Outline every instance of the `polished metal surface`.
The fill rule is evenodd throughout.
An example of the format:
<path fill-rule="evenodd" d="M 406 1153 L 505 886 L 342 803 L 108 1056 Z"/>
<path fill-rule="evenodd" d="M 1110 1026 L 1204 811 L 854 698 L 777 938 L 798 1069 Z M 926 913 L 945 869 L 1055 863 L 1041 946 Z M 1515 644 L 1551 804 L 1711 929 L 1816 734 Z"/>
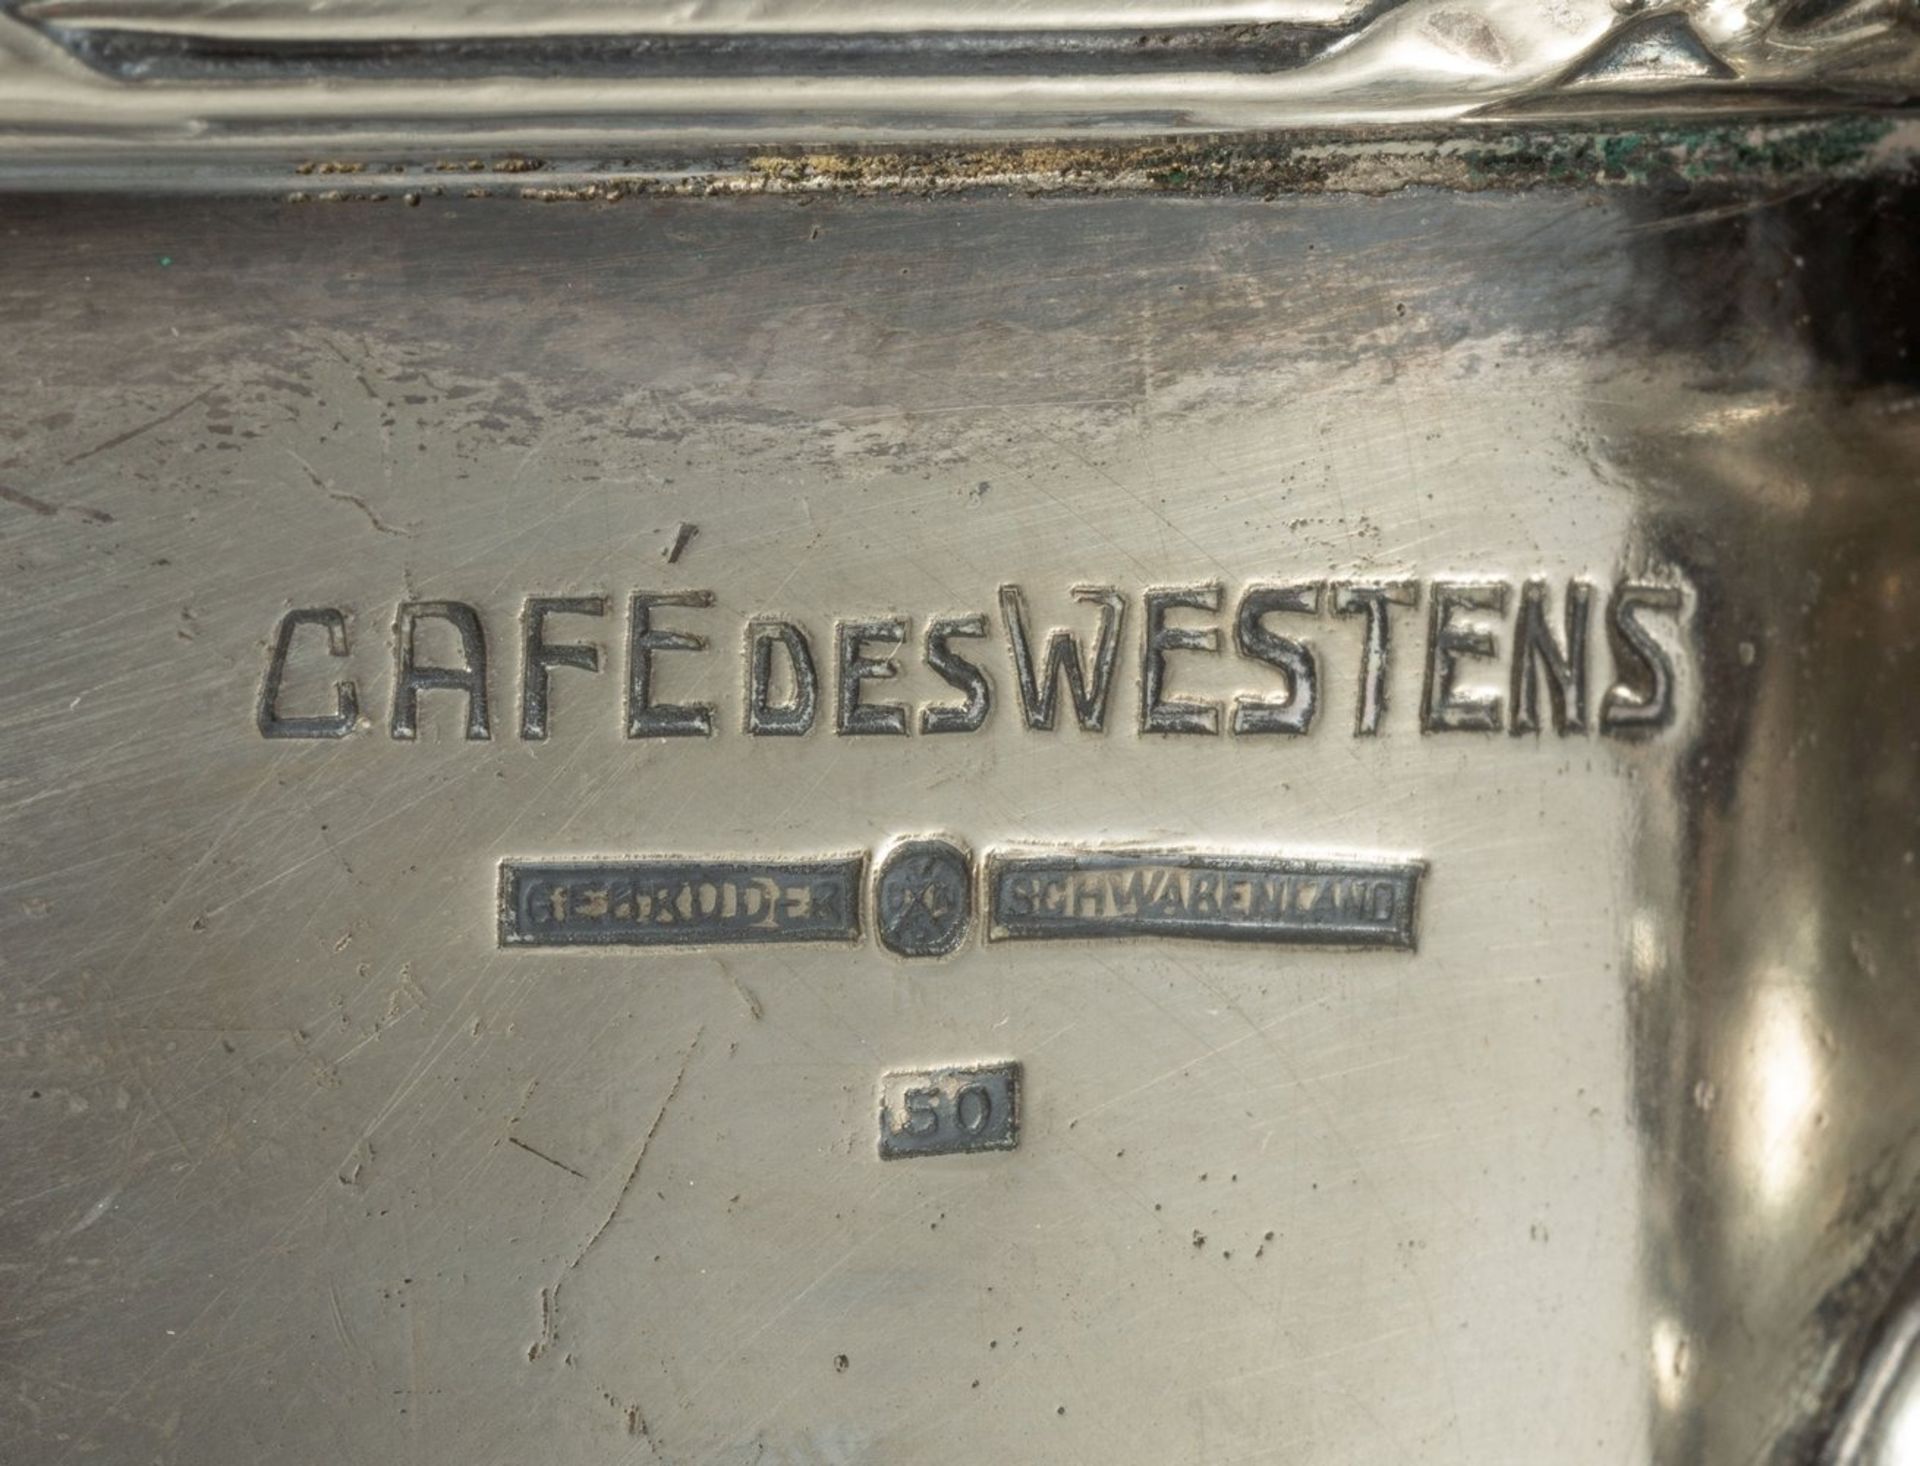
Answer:
<path fill-rule="evenodd" d="M 1914 700 L 1920 570 L 1914 184 L 1873 146 L 1784 190 L 1763 166 L 1714 181 L 1277 197 L 891 197 L 343 200 L 15 197 L 0 204 L 0 844 L 1 1458 L 26 1462 L 1194 1462 L 1800 1462 L 1885 1441 L 1920 1194 Z M 980 1066 L 1017 1066 L 1018 1128 L 979 1150 L 998 1109 L 963 1094 Z M 955 1152 L 882 1160 L 884 1111 Z M 1336 908 L 1345 941 L 1302 942 Z M 1050 941 L 995 933 L 1045 916 Z"/>
<path fill-rule="evenodd" d="M 1920 27 L 1907 0 L 1085 0 L 983 6 L 951 0 L 598 0 L 562 6 L 467 0 L 12 0 L 0 6 L 0 178 L 141 166 L 210 167 L 312 161 L 465 163 L 507 150 L 524 159 L 583 154 L 604 166 L 649 146 L 685 150 L 715 143 L 852 147 L 990 140 L 1133 139 L 1230 131 L 1587 118 L 1772 117 L 1905 107 L 1920 84 Z"/>
<path fill-rule="evenodd" d="M 1920 1357 L 1915 1347 L 1920 1341 L 1920 1318 L 1909 1296 L 1893 1311 L 1863 1366 L 1844 1413 L 1835 1428 L 1822 1459 L 1831 1466 L 1900 1466 L 1915 1459 L 1920 1450 Z"/>

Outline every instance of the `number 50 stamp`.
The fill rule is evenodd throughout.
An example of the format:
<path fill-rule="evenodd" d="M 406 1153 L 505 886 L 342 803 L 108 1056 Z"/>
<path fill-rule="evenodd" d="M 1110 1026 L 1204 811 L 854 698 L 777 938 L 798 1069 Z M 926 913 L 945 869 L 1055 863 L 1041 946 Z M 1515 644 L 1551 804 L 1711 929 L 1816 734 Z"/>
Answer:
<path fill-rule="evenodd" d="M 879 1151 L 883 1159 L 1014 1149 L 1017 1145 L 1021 1078 L 1020 1063 L 1009 1061 L 995 1064 L 944 1067 L 927 1070 L 888 1072 L 882 1079 Z"/>

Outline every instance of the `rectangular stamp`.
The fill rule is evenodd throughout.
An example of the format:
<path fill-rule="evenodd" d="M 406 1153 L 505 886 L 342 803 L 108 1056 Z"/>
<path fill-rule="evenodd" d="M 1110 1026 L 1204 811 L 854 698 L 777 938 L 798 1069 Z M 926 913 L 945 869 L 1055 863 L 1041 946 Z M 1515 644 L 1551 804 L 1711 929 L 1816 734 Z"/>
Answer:
<path fill-rule="evenodd" d="M 1176 851 L 1080 851 L 1045 854 L 993 854 L 987 860 L 988 939 L 1118 939 L 1160 937 L 1297 945 L 1413 950 L 1416 944 L 1417 901 L 1425 862 L 1285 857 Z"/>
<path fill-rule="evenodd" d="M 889 1072 L 882 1079 L 879 1152 L 884 1159 L 1015 1149 L 1018 1143 L 1021 1066 L 1014 1060 L 999 1063 Z"/>
<path fill-rule="evenodd" d="M 857 941 L 861 934 L 861 888 L 866 864 L 864 854 L 822 859 L 791 860 L 611 859 L 554 862 L 511 860 L 501 862 L 499 882 L 500 945 L 504 946 L 563 947 L 587 946 L 680 947 Z"/>

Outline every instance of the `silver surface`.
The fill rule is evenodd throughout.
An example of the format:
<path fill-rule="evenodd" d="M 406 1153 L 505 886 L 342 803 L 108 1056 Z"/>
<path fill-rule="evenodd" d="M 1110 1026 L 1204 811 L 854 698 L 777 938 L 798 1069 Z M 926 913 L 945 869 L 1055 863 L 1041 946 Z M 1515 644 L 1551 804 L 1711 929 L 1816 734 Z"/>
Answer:
<path fill-rule="evenodd" d="M 132 166 L 148 171 L 340 161 L 458 164 L 504 151 L 531 158 L 584 154 L 609 162 L 649 148 L 1134 138 L 1278 128 L 1383 127 L 1516 118 L 1793 116 L 1906 107 L 1920 81 L 1920 25 L 1902 0 L 1299 0 L 963 5 L 947 0 L 769 0 L 765 3 L 522 5 L 490 0 L 289 0 L 285 3 L 18 0 L 0 7 L 0 175 L 24 179 L 45 168 Z"/>
<path fill-rule="evenodd" d="M 1920 1319 L 1909 1296 L 1890 1315 L 1860 1373 L 1860 1378 L 1822 1458 L 1823 1466 L 1902 1466 L 1920 1452 L 1920 1357 L 1915 1347 L 1920 1341 Z"/>
<path fill-rule="evenodd" d="M 30 1462 L 1378 1462 L 1792 1462 L 1822 1449 L 1915 1253 L 1915 598 L 1912 190 L 1892 175 L 1778 197 L 1761 187 L 1249 199 L 662 199 L 568 206 L 431 198 L 420 208 L 195 201 L 9 200 L 0 257 L 0 1078 L 0 1458 Z M 1329 613 L 1306 628 L 1326 666 L 1319 724 L 1299 739 L 1141 734 L 1137 640 L 1127 641 L 1106 732 L 1027 727 L 992 652 L 998 714 L 967 736 L 751 738 L 741 731 L 742 634 L 756 615 L 833 619 L 998 615 L 997 587 L 1020 584 L 1039 625 L 1092 625 L 1069 591 L 1261 581 L 1541 577 L 1683 585 L 1673 724 L 1646 737 L 1421 733 L 1424 614 L 1400 621 L 1379 734 L 1357 736 L 1361 626 Z M 936 831 L 965 845 L 1358 852 L 1424 859 L 1416 952 L 1157 941 L 969 943 L 934 962 L 859 946 L 525 951 L 498 944 L 497 867 L 510 858 L 841 856 Z M 565 624 L 610 670 L 557 670 L 549 738 L 516 729 L 522 598 L 711 589 L 681 623 L 711 642 L 663 671 L 662 694 L 716 705 L 712 739 L 624 738 L 617 620 Z M 883 1073 L 1006 1059 L 1024 1066 L 1019 1149 L 882 1164 L 873 1129 Z M 389 736 L 395 609 L 409 599 L 472 603 L 495 651 L 493 738 L 469 742 L 457 694 L 423 693 L 415 741 Z M 290 667 L 288 698 L 319 713 L 350 674 L 364 725 L 341 740 L 263 739 L 256 702 L 283 612 L 339 607 L 351 651 Z M 1181 656 L 1177 689 L 1223 700 L 1274 686 L 1239 662 Z M 912 658 L 880 694 L 916 706 L 954 695 Z M 1504 660 L 1467 680 L 1503 692 Z"/>

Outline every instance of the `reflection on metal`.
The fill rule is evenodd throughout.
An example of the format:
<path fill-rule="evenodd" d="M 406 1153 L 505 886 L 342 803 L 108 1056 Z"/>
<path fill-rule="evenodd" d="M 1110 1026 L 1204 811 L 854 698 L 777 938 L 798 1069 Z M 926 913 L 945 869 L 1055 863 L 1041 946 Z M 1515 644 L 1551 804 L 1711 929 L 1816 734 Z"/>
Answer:
<path fill-rule="evenodd" d="M 1827 1087 L 1819 1044 L 1809 1029 L 1799 988 L 1790 975 L 1776 972 L 1762 975 L 1755 990 L 1743 1098 L 1752 1110 L 1746 1138 L 1758 1197 L 1772 1206 L 1792 1202 L 1806 1168 L 1805 1150 L 1813 1138 Z"/>
<path fill-rule="evenodd" d="M 1650 1380 L 1655 1400 L 1661 1409 L 1670 1414 L 1680 1411 L 1686 1403 L 1690 1357 L 1690 1344 L 1680 1325 L 1668 1318 L 1656 1319 L 1653 1327 L 1650 1366 Z"/>
<path fill-rule="evenodd" d="M 1821 1466 L 1913 1466 L 1920 1461 L 1920 1307 L 1908 1296 L 1890 1316 L 1862 1370 L 1856 1388 L 1821 1460 Z"/>
<path fill-rule="evenodd" d="M 0 9 L 0 511 L 0 1246 L 0 1460 L 238 1465 L 270 1460 L 813 1463 L 1365 1461 L 1907 1466 L 1915 1452 L 1920 1069 L 1913 687 L 1920 686 L 1918 123 L 1880 105 L 1911 90 L 1913 27 L 1892 6 L 1291 0 L 1012 7 L 992 33 L 941 1 L 546 6 L 39 1 Z"/>
<path fill-rule="evenodd" d="M 1595 50 L 1575 64 L 1564 79 L 1563 86 L 1623 86 L 1635 84 L 1678 83 L 1708 79 L 1726 82 L 1737 73 L 1709 49 L 1684 14 L 1665 12 L 1639 17 L 1619 25 Z"/>
<path fill-rule="evenodd" d="M 21 169 L 43 159 L 365 158 L 421 163 L 512 145 L 547 153 L 714 140 L 866 144 L 921 138 L 1117 138 L 1251 128 L 1399 125 L 1504 115 L 1578 119 L 1602 99 L 1616 115 L 1806 114 L 1821 107 L 1900 106 L 1920 79 L 1920 35 L 1905 7 L 1876 0 L 1695 0 L 1656 9 L 1622 0 L 1270 0 L 1256 4 L 1068 0 L 991 12 L 945 0 L 906 5 L 844 0 L 686 6 L 658 3 L 522 6 L 487 0 L 341 0 L 307 4 L 145 3 L 141 0 L 26 0 L 0 11 L 0 161 Z"/>

